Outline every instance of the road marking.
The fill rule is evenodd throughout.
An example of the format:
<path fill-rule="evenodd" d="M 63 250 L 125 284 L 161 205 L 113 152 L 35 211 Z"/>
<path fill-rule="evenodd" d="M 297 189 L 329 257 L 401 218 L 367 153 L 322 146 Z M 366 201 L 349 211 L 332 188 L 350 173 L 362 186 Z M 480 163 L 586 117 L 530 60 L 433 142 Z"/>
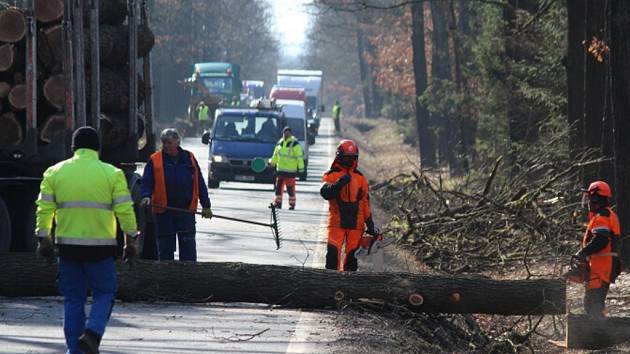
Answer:
<path fill-rule="evenodd" d="M 311 332 L 308 323 L 313 323 L 317 315 L 313 313 L 301 311 L 300 315 L 293 334 L 289 339 L 289 343 L 286 353 L 312 353 L 312 348 L 309 352 L 308 343 L 308 339 Z M 318 240 L 309 266 L 312 268 L 323 268 L 324 264 L 322 260 L 326 251 L 327 225 L 328 212 L 327 214 L 328 205 L 327 201 L 322 203 L 321 214 L 318 229 Z M 327 163 L 328 167 L 332 163 L 334 142 L 328 142 L 328 159 Z M 330 119 L 324 119 L 323 122 L 327 122 L 327 130 L 330 137 L 326 139 L 333 140 Z"/>

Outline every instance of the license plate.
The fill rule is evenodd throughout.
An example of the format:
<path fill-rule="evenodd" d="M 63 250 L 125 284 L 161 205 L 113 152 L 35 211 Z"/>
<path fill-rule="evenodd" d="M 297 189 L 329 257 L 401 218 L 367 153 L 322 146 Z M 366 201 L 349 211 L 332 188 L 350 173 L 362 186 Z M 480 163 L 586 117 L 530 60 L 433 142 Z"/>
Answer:
<path fill-rule="evenodd" d="M 237 181 L 243 181 L 250 182 L 255 180 L 255 176 L 243 175 L 235 175 L 234 179 Z"/>

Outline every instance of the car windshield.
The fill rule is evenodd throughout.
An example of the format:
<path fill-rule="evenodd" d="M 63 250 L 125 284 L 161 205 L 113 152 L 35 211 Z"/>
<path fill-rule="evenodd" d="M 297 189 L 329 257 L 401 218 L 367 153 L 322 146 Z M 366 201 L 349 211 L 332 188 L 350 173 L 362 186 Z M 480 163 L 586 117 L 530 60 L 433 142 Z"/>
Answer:
<path fill-rule="evenodd" d="M 225 77 L 206 77 L 201 79 L 203 85 L 208 89 L 209 93 L 219 93 L 228 94 L 232 92 L 232 79 Z"/>
<path fill-rule="evenodd" d="M 293 118 L 287 118 L 286 120 L 289 127 L 291 128 L 292 134 L 297 139 L 302 141 L 305 140 L 305 134 L 304 121 L 303 119 Z"/>
<path fill-rule="evenodd" d="M 219 140 L 242 141 L 270 143 L 274 143 L 281 137 L 281 130 L 276 117 L 257 116 L 253 114 L 224 114 L 217 117 L 214 127 L 214 133 L 213 138 Z"/>

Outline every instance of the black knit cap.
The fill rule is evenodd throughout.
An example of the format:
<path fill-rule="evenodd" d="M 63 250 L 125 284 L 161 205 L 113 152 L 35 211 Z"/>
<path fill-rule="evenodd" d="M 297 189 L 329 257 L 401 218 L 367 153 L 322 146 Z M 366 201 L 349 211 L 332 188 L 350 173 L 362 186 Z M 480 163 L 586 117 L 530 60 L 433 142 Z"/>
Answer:
<path fill-rule="evenodd" d="M 88 126 L 79 128 L 73 133 L 72 142 L 72 147 L 73 151 L 83 148 L 91 149 L 97 151 L 99 151 L 100 146 L 98 132 L 93 128 Z"/>

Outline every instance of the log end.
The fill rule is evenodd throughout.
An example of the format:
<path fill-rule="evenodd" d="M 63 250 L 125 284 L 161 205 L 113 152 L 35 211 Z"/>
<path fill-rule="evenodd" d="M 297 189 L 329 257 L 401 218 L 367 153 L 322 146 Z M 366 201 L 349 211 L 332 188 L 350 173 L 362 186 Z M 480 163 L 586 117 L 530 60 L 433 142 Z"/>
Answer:
<path fill-rule="evenodd" d="M 411 306 L 416 306 L 414 307 L 420 306 L 424 303 L 424 299 L 422 295 L 417 293 L 412 293 L 414 294 L 410 294 L 408 298 L 408 301 Z"/>
<path fill-rule="evenodd" d="M 23 135 L 23 130 L 21 125 L 16 118 L 14 113 L 9 112 L 0 116 L 0 127 L 3 127 L 0 130 L 0 145 L 8 146 L 12 146 L 17 145 L 22 141 Z"/>
<path fill-rule="evenodd" d="M 344 292 L 340 291 L 342 290 L 337 290 L 334 295 L 334 298 L 336 302 L 340 302 L 344 300 L 345 296 Z"/>
<path fill-rule="evenodd" d="M 60 20 L 63 16 L 63 0 L 35 0 L 35 15 L 38 21 L 43 23 L 47 23 L 54 22 Z"/>
<path fill-rule="evenodd" d="M 23 39 L 26 33 L 26 20 L 24 14 L 16 8 L 11 8 L 0 12 L 0 41 L 10 43 L 15 43 Z"/>
<path fill-rule="evenodd" d="M 27 101 L 26 97 L 27 95 L 27 88 L 25 84 L 21 84 L 13 87 L 10 92 L 8 97 L 11 107 L 17 111 L 25 110 Z"/>
<path fill-rule="evenodd" d="M 65 122 L 65 115 L 61 114 L 56 114 L 48 117 L 40 133 L 40 140 L 46 143 L 50 143 L 56 140 L 63 138 L 65 134 L 66 129 Z"/>
<path fill-rule="evenodd" d="M 461 299 L 461 295 L 457 292 L 454 292 L 449 295 L 449 300 L 453 303 L 459 303 Z"/>
<path fill-rule="evenodd" d="M 15 62 L 15 45 L 11 44 L 4 44 L 0 46 L 0 72 L 4 72 L 12 68 Z"/>

